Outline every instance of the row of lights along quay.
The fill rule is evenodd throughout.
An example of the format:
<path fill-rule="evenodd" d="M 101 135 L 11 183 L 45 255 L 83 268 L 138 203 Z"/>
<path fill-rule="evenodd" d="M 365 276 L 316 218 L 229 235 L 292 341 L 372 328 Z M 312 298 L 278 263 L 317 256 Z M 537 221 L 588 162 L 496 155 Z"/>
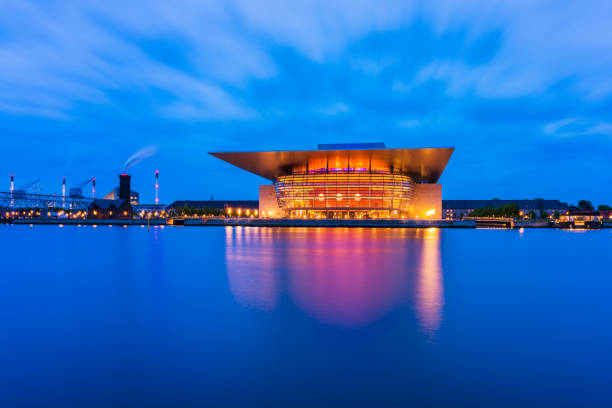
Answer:
<path fill-rule="evenodd" d="M 169 205 L 159 204 L 159 170 L 154 173 L 154 204 L 140 204 L 139 193 L 131 189 L 131 176 L 125 172 L 120 174 L 118 186 L 100 199 L 95 196 L 96 178 L 88 179 L 70 188 L 66 197 L 66 179 L 62 178 L 62 195 L 40 193 L 39 179 L 16 188 L 11 174 L 9 192 L 0 192 L 0 221 L 17 223 L 151 224 L 190 225 L 315 226 L 450 227 L 579 227 L 590 228 L 609 227 L 612 214 L 601 211 L 575 211 L 557 200 L 442 200 L 442 186 L 438 182 L 455 148 L 387 149 L 383 143 L 363 143 L 359 144 L 323 144 L 313 151 L 215 152 L 210 155 L 269 180 L 271 184 L 259 185 L 259 200 L 176 201 Z M 481 208 L 507 209 L 494 216 L 475 216 Z M 91 197 L 84 197 L 82 189 L 91 184 Z M 516 214 L 505 211 L 516 206 Z"/>

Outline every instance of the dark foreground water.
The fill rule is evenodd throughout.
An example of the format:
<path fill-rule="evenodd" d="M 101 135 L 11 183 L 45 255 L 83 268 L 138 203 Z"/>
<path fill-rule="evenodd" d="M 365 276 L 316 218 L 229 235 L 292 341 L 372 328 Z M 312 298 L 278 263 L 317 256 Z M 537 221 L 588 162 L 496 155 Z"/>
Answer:
<path fill-rule="evenodd" d="M 177 228 L 104 227 L 0 226 L 0 406 L 88 407 L 325 406 L 519 406 L 523 407 L 612 406 L 612 231 L 502 230 L 299 229 L 195 227 Z"/>

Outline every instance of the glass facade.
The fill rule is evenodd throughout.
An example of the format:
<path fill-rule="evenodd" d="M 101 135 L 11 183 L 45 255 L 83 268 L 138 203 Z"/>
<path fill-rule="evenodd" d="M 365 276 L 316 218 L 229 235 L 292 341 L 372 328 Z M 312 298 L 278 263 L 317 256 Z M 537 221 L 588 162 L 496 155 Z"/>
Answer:
<path fill-rule="evenodd" d="M 303 172 L 295 171 L 291 174 L 278 177 L 275 183 L 276 191 L 279 207 L 285 212 L 285 216 L 304 218 L 399 218 L 406 215 L 412 194 L 413 180 L 408 176 L 383 168 L 370 170 L 366 167 L 340 168 L 329 168 L 309 167 L 313 170 Z"/>

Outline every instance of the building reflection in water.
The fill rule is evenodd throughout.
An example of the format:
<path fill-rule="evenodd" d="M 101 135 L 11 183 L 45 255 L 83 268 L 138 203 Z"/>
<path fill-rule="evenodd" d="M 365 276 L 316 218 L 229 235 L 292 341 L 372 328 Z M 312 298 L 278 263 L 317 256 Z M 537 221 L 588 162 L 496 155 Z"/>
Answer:
<path fill-rule="evenodd" d="M 287 295 L 303 312 L 325 324 L 347 327 L 361 327 L 378 321 L 394 309 L 406 305 L 413 306 L 421 330 L 429 336 L 434 335 L 440 326 L 443 302 L 442 270 L 440 256 L 440 229 L 419 230 L 397 229 L 300 228 L 271 229 L 267 228 L 227 227 L 226 232 L 226 261 L 230 290 L 240 304 L 269 311 L 277 306 L 282 293 Z"/>
<path fill-rule="evenodd" d="M 272 244 L 272 230 L 263 228 L 241 227 L 226 227 L 226 261 L 229 284 L 231 292 L 236 300 L 243 306 L 254 307 L 267 311 L 273 310 L 278 303 L 279 293 L 277 254 Z"/>
<path fill-rule="evenodd" d="M 415 309 L 420 326 L 427 335 L 432 336 L 436 333 L 440 326 L 444 301 L 440 249 L 440 229 L 434 228 L 430 228 L 422 231 L 421 248 L 421 255 L 417 275 L 418 276 L 415 294 Z"/>
<path fill-rule="evenodd" d="M 309 315 L 327 324 L 351 327 L 359 327 L 378 320 L 401 302 L 403 289 L 406 285 L 406 276 L 403 265 L 396 263 L 397 259 L 391 255 L 389 237 L 384 230 L 372 229 L 350 229 L 321 229 L 303 239 L 292 240 L 290 249 L 291 253 L 290 261 L 287 265 L 288 276 L 287 291 L 295 303 Z"/>

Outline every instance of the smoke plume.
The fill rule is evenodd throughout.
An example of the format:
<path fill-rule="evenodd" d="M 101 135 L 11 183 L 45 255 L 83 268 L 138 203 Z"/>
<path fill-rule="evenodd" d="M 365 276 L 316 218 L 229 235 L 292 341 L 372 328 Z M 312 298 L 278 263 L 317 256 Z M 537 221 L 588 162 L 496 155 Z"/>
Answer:
<path fill-rule="evenodd" d="M 159 146 L 149 146 L 141 149 L 128 158 L 124 164 L 123 169 L 125 171 L 131 167 L 137 164 L 143 160 L 152 156 L 157 152 Z"/>

